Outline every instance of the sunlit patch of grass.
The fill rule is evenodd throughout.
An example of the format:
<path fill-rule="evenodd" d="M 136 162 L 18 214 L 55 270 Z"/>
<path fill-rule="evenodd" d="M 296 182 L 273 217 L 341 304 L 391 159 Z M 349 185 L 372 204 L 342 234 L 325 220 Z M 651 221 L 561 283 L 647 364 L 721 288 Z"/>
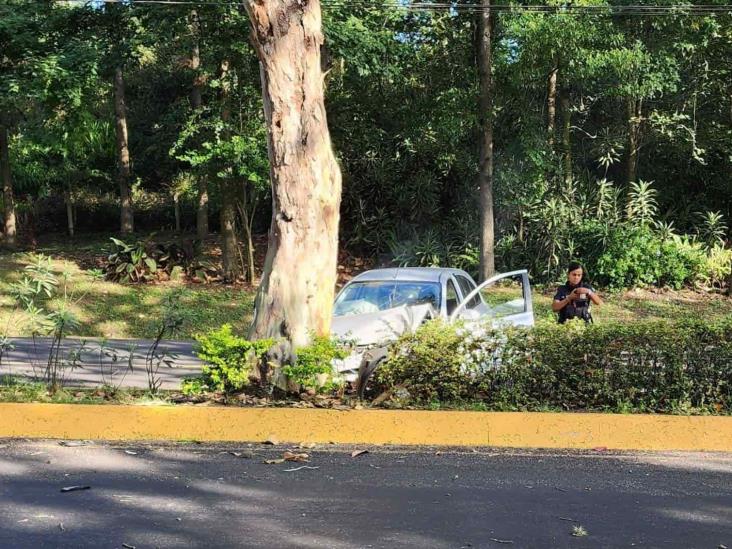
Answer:
<path fill-rule="evenodd" d="M 179 307 L 184 320 L 182 328 L 176 337 L 189 340 L 197 333 L 216 328 L 227 322 L 233 324 L 238 331 L 245 331 L 252 318 L 254 292 L 250 289 L 214 285 L 190 284 L 172 281 L 161 284 L 125 285 L 95 278 L 73 261 L 56 258 L 51 264 L 58 277 L 67 272 L 67 307 L 80 319 L 80 327 L 72 335 L 91 337 L 126 338 L 149 338 L 155 336 L 165 296 L 172 291 L 180 292 Z M 31 260 L 27 253 L 0 254 L 0 334 L 6 332 L 11 337 L 27 336 L 31 334 L 31 328 L 25 313 L 19 309 L 9 294 L 10 285 L 22 278 L 24 266 Z M 49 310 L 58 310 L 65 302 L 60 295 L 46 302 L 45 307 Z M 63 257 L 64 251 L 60 242 L 53 246 L 53 254 Z M 78 254 L 78 248 L 68 252 Z"/>

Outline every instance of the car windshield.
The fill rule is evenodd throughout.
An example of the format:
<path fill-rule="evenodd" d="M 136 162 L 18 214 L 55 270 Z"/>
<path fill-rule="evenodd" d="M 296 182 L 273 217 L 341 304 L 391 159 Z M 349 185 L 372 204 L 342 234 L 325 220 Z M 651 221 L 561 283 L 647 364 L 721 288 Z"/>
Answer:
<path fill-rule="evenodd" d="M 404 305 L 430 304 L 439 311 L 440 295 L 440 287 L 438 283 L 424 282 L 398 281 L 390 280 L 386 281 L 355 282 L 348 285 L 337 299 L 334 308 L 334 316 L 341 316 L 373 313 Z"/>

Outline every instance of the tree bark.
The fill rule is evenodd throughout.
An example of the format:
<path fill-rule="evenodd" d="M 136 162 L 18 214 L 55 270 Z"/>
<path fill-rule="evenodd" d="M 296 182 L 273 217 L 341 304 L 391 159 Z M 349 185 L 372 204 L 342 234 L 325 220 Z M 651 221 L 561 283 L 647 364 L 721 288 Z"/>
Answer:
<path fill-rule="evenodd" d="M 251 338 L 284 337 L 297 347 L 308 343 L 311 333 L 329 336 L 336 280 L 339 214 L 341 194 L 341 173 L 332 149 L 324 102 L 324 88 L 320 49 L 323 41 L 320 0 L 247 0 L 245 4 L 252 26 L 252 37 L 259 56 L 264 108 L 267 125 L 273 212 L 264 271 L 255 304 L 255 315 L 249 334 Z"/>
<path fill-rule="evenodd" d="M 181 232 L 181 219 L 180 198 L 179 193 L 175 192 L 173 195 L 174 208 L 175 224 L 175 231 L 179 233 Z"/>
<path fill-rule="evenodd" d="M 4 207 L 4 244 L 12 248 L 16 243 L 16 218 L 10 160 L 9 149 L 9 131 L 7 126 L 3 125 L 0 128 L 0 171 L 2 178 L 3 199 Z"/>
<path fill-rule="evenodd" d="M 199 43 L 200 31 L 200 22 L 196 10 L 191 10 L 191 31 L 193 35 L 193 45 L 191 53 L 190 65 L 193 75 L 191 91 L 190 96 L 191 106 L 194 111 L 198 111 L 202 105 L 202 95 L 203 81 L 200 72 L 200 47 Z M 198 197 L 196 223 L 197 233 L 197 237 L 201 240 L 205 239 L 208 235 L 209 230 L 208 221 L 208 182 L 206 174 L 200 174 L 198 180 Z"/>
<path fill-rule="evenodd" d="M 573 181 L 572 164 L 571 129 L 571 113 L 569 91 L 564 91 L 561 95 L 560 100 L 563 118 L 562 144 L 563 162 L 563 174 L 566 189 L 570 189 Z"/>
<path fill-rule="evenodd" d="M 480 261 L 479 274 L 482 281 L 495 274 L 493 190 L 493 128 L 492 121 L 493 99 L 492 64 L 492 21 L 490 9 L 490 0 L 481 0 L 482 9 L 478 14 L 479 41 L 478 46 L 478 60 L 480 79 L 479 117 L 481 128 L 478 185 L 480 197 L 481 241 Z"/>
<path fill-rule="evenodd" d="M 627 183 L 635 182 L 637 177 L 638 152 L 640 132 L 640 124 L 642 113 L 642 100 L 629 97 L 627 101 L 628 144 L 627 142 L 628 151 L 627 156 Z"/>
<path fill-rule="evenodd" d="M 241 271 L 238 259 L 239 252 L 238 247 L 238 242 L 236 230 L 236 194 L 232 192 L 232 183 L 229 181 L 221 181 L 221 195 L 222 201 L 220 213 L 222 261 L 222 272 L 224 280 L 228 282 L 234 282 Z"/>
<path fill-rule="evenodd" d="M 220 223 L 223 277 L 226 282 L 234 282 L 242 270 L 238 261 L 239 253 L 236 225 L 237 183 L 229 173 L 229 177 L 220 179 L 221 197 L 222 201 L 220 213 Z M 221 92 L 223 132 L 224 138 L 228 140 L 230 136 L 229 126 L 231 115 L 229 103 L 229 95 L 230 87 L 227 79 L 229 67 L 228 59 L 221 62 Z"/>
<path fill-rule="evenodd" d="M 132 199 L 130 183 L 130 156 L 128 142 L 125 96 L 125 85 L 122 67 L 120 66 L 115 69 L 114 90 L 115 111 L 116 119 L 116 134 L 118 169 L 118 182 L 120 190 L 120 202 L 121 206 L 120 223 L 120 229 L 123 234 L 128 234 L 134 232 L 134 223 Z"/>
<path fill-rule="evenodd" d="M 74 237 L 75 231 L 75 222 L 74 209 L 72 188 L 70 183 L 66 185 L 64 192 L 64 199 L 66 207 L 67 219 L 67 227 L 68 233 L 70 237 Z"/>
<path fill-rule="evenodd" d="M 208 181 L 205 175 L 198 176 L 198 192 L 196 225 L 197 229 L 197 236 L 199 240 L 205 239 L 208 235 L 208 204 L 209 200 L 208 191 Z"/>
<path fill-rule="evenodd" d="M 249 192 L 249 183 L 245 181 L 242 186 L 242 198 L 240 206 L 240 215 L 242 222 L 243 237 L 246 248 L 247 263 L 245 275 L 247 283 L 253 284 L 255 279 L 254 248 L 252 230 L 253 219 L 256 206 L 256 198 L 254 194 Z"/>
<path fill-rule="evenodd" d="M 193 44 L 191 53 L 190 66 L 193 73 L 193 78 L 190 98 L 193 109 L 196 110 L 202 105 L 202 86 L 203 84 L 200 72 L 200 22 L 196 10 L 192 10 L 190 15 L 191 25 L 191 30 L 193 37 Z"/>
<path fill-rule="evenodd" d="M 556 115 L 557 73 L 558 75 L 558 68 L 555 63 L 549 74 L 547 82 L 547 126 L 548 144 L 550 149 L 554 149 L 555 139 Z"/>

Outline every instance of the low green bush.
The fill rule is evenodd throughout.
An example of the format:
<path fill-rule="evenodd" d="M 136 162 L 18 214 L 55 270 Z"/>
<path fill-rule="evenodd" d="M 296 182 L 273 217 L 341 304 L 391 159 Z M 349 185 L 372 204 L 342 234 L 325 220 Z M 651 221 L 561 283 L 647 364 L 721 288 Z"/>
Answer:
<path fill-rule="evenodd" d="M 334 373 L 332 362 L 336 359 L 345 359 L 350 352 L 343 347 L 334 339 L 323 336 L 314 336 L 310 344 L 296 349 L 296 357 L 295 364 L 283 367 L 284 374 L 294 383 L 304 388 L 324 392 L 330 391 L 337 388 L 340 384 Z"/>
<path fill-rule="evenodd" d="M 201 391 L 204 386 L 211 391 L 220 391 L 231 393 L 242 391 L 249 383 L 249 379 L 254 369 L 273 344 L 274 340 L 268 339 L 249 341 L 233 334 L 231 325 L 225 323 L 221 328 L 196 337 L 198 344 L 196 350 L 197 356 L 205 362 L 200 380 L 186 380 L 183 386 L 184 392 L 191 394 Z"/>
<path fill-rule="evenodd" d="M 641 227 L 622 227 L 610 232 L 604 250 L 596 261 L 592 272 L 598 282 L 613 288 L 624 288 L 649 285 L 668 286 L 677 289 L 688 283 L 695 282 L 702 271 L 706 260 L 705 253 L 701 246 L 680 238 L 672 238 L 662 239 L 649 228 L 641 225 Z"/>
<path fill-rule="evenodd" d="M 490 409 L 509 410 L 605 410 L 623 412 L 703 413 L 732 414 L 732 320 L 717 323 L 694 321 L 676 323 L 646 322 L 629 324 L 587 325 L 578 321 L 560 325 L 546 323 L 529 330 L 514 328 L 499 331 L 481 326 L 448 325 L 441 322 L 429 323 L 413 334 L 406 335 L 393 344 L 387 362 L 377 373 L 376 382 L 395 393 L 406 393 L 413 403 L 479 403 Z"/>

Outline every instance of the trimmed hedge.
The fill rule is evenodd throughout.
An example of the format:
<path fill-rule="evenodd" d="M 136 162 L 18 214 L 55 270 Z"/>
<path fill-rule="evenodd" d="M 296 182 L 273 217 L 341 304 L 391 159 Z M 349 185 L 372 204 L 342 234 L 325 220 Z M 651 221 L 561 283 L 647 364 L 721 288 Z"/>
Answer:
<path fill-rule="evenodd" d="M 498 410 L 544 410 L 548 409 L 715 414 L 732 414 L 732 320 L 713 323 L 694 321 L 676 323 L 644 322 L 630 324 L 586 325 L 578 321 L 560 325 L 545 323 L 531 329 L 510 329 L 499 331 L 484 327 L 452 326 L 436 321 L 404 336 L 392 346 L 388 360 L 377 373 L 376 382 L 400 397 L 391 402 L 398 404 L 468 404 Z"/>

